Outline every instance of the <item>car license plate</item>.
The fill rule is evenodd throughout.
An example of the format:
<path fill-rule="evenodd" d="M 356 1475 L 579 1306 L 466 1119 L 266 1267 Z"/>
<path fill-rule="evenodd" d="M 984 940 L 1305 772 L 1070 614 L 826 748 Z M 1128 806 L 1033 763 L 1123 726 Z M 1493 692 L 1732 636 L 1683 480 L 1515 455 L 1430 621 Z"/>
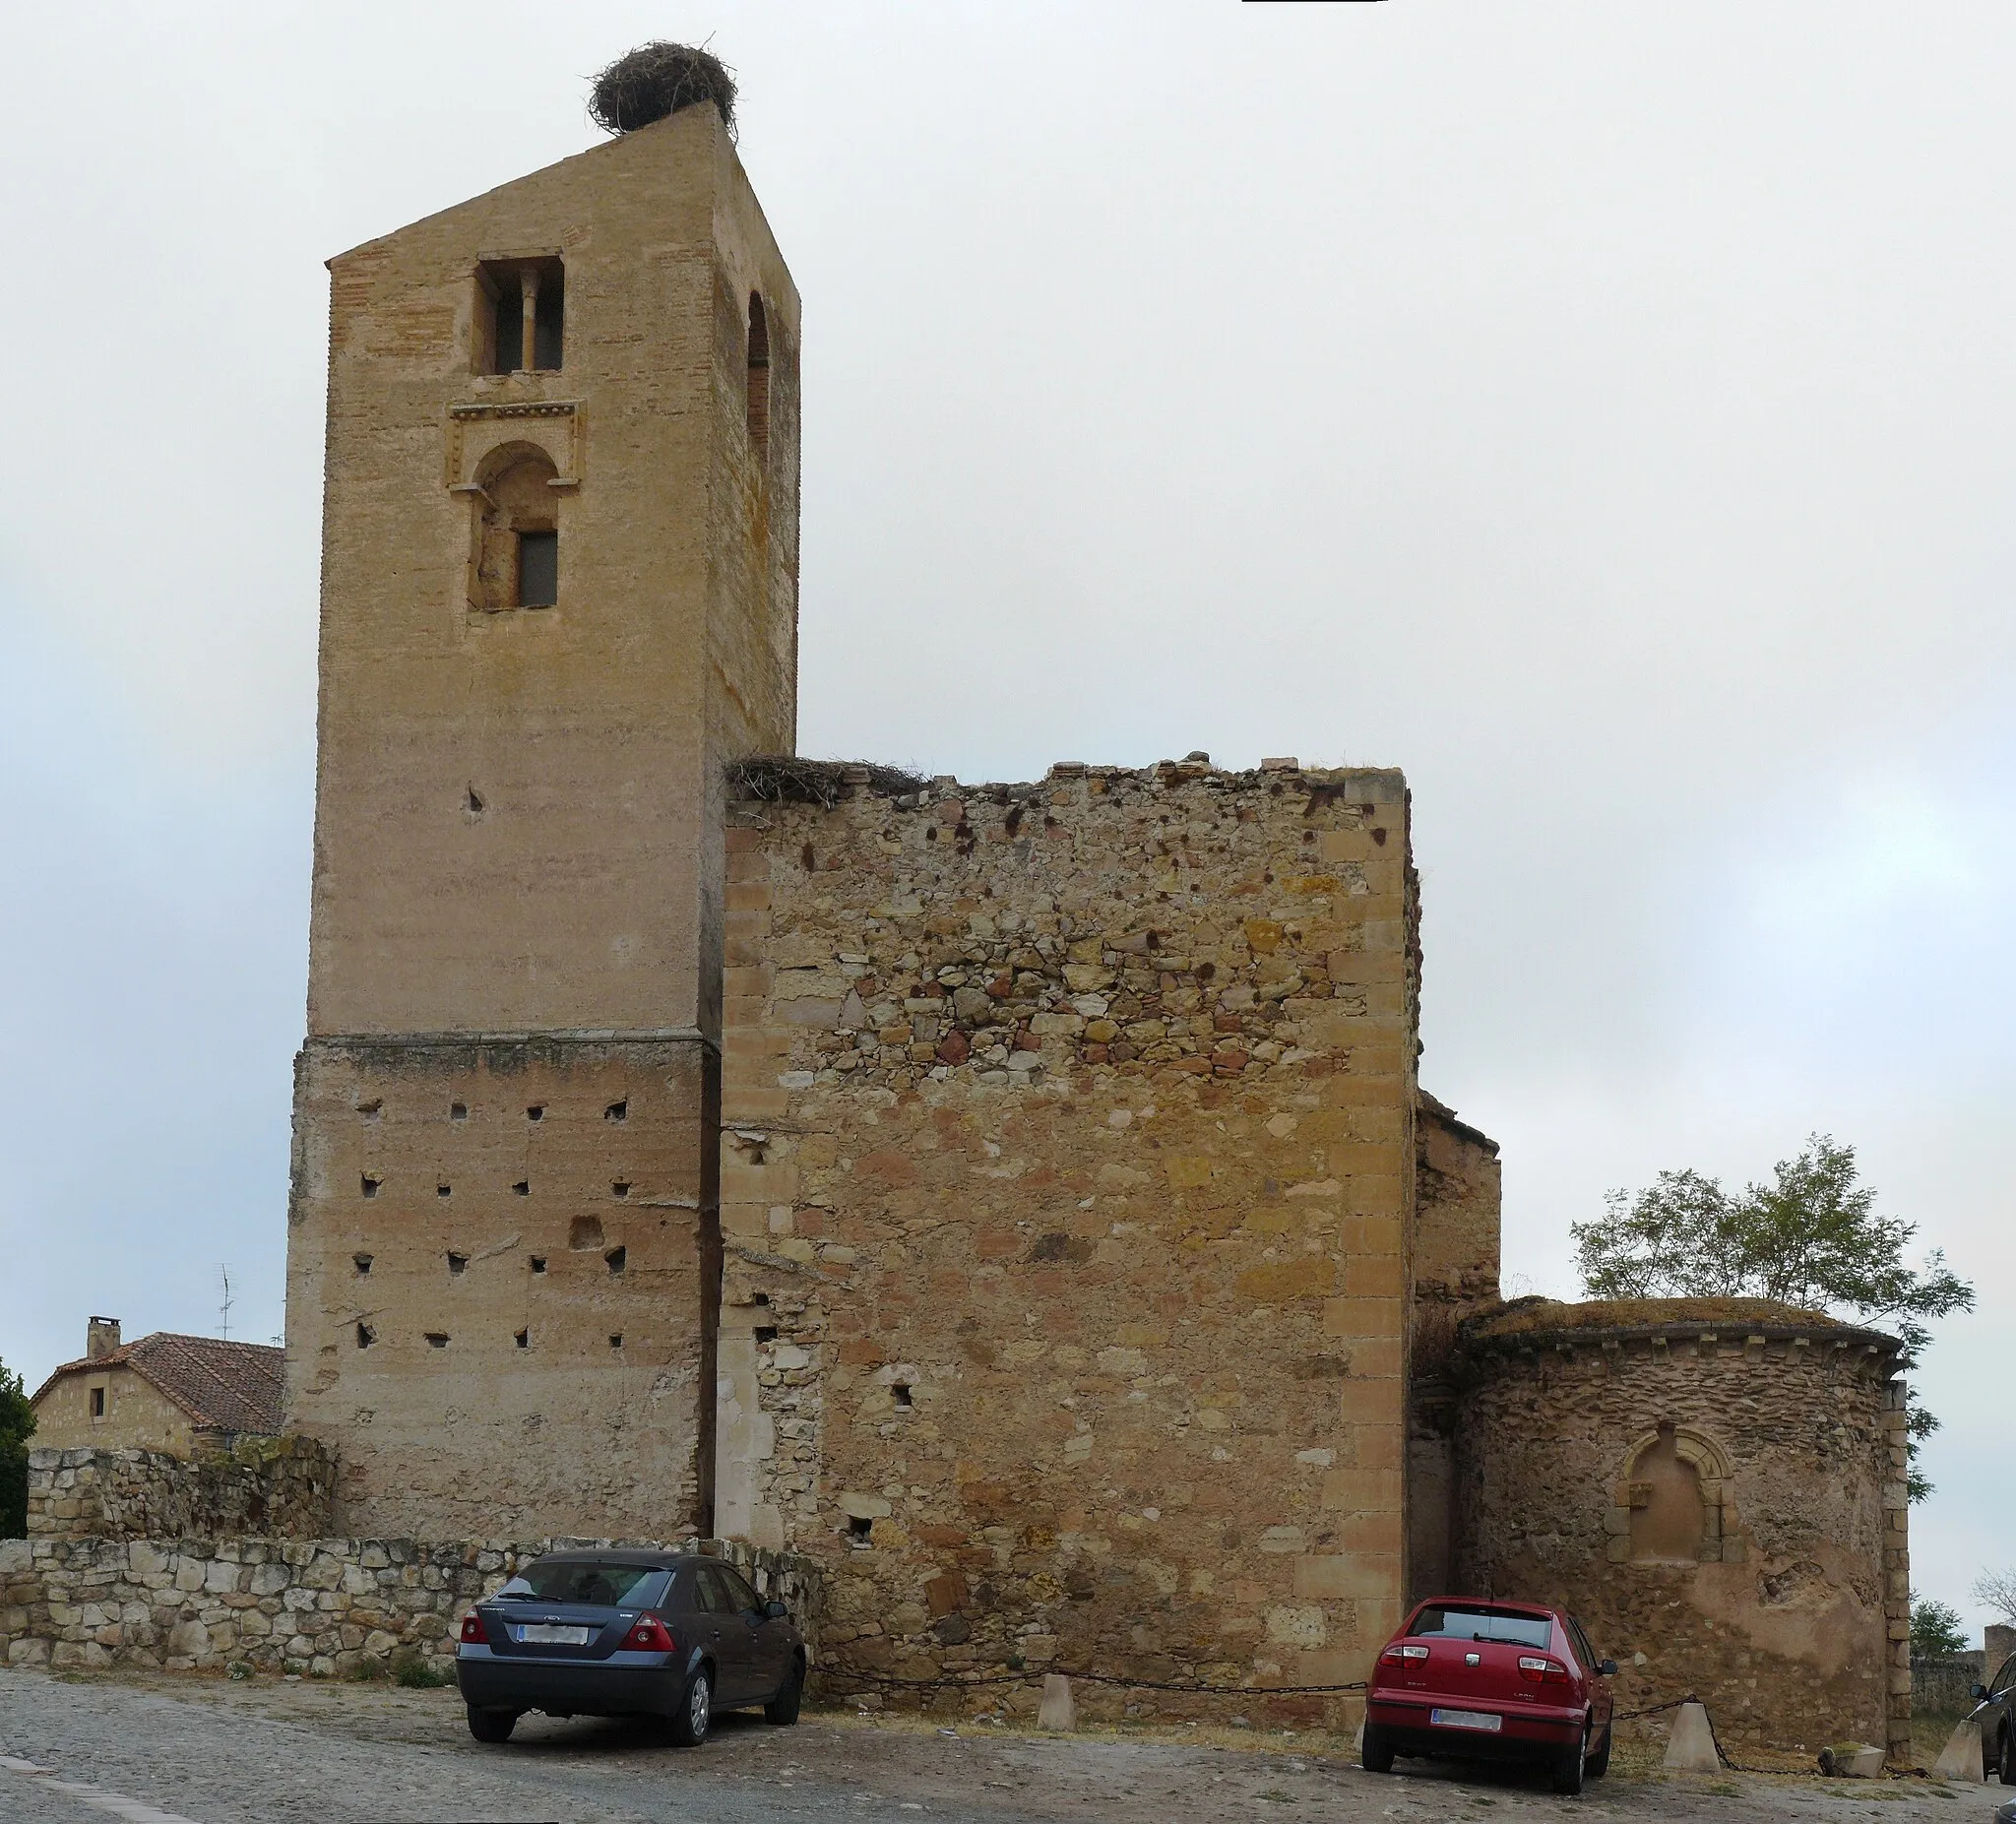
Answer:
<path fill-rule="evenodd" d="M 516 1639 L 522 1643 L 541 1644 L 587 1645 L 593 1637 L 593 1630 L 586 1626 L 547 1624 L 523 1624 L 514 1630 Z"/>
<path fill-rule="evenodd" d="M 1501 1730 L 1503 1718 L 1499 1715 L 1437 1708 L 1430 1711 L 1431 1726 L 1492 1731 Z"/>

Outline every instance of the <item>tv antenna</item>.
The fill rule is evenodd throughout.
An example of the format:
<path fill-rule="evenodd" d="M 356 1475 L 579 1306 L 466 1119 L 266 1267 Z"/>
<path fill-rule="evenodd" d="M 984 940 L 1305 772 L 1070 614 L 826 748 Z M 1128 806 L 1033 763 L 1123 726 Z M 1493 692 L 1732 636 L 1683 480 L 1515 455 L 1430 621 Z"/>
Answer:
<path fill-rule="evenodd" d="M 220 1335 L 222 1340 L 229 1340 L 229 1314 L 233 1301 L 227 1266 L 220 1264 L 219 1268 L 219 1278 L 220 1297 Z"/>

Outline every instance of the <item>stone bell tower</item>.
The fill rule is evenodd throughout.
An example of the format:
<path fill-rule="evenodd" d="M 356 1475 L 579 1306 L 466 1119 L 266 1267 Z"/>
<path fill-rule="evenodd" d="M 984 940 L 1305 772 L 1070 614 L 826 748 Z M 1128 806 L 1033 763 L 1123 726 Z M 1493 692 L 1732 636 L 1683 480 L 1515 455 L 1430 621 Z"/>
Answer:
<path fill-rule="evenodd" d="M 713 1132 L 719 1098 L 724 761 L 794 744 L 800 303 L 719 111 L 704 101 L 333 259 L 308 1035 L 297 1061 L 287 1286 L 288 1421 L 342 1453 L 342 1525 L 351 1533 L 536 1537 L 551 1533 L 676 1538 L 708 1521 L 718 1227 Z"/>

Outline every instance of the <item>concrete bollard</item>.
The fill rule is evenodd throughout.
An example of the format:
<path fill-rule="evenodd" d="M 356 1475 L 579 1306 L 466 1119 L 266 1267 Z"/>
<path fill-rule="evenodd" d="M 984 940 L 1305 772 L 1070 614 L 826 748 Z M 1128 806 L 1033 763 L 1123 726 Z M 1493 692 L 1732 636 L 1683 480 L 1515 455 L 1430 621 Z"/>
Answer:
<path fill-rule="evenodd" d="M 1039 1727 L 1046 1730 L 1069 1731 L 1076 1728 L 1075 1704 L 1068 1675 L 1045 1673 L 1038 1720 Z"/>
<path fill-rule="evenodd" d="M 1942 1781 L 1981 1784 L 1984 1781 L 1981 1726 L 1976 1718 L 1968 1718 L 1961 1721 L 1955 1728 L 1947 1743 L 1930 1770 L 1930 1778 Z"/>
<path fill-rule="evenodd" d="M 1664 1760 L 1666 1770 L 1692 1773 L 1720 1774 L 1722 1766 L 1705 1707 L 1696 1701 L 1679 1706 L 1670 1735 Z"/>

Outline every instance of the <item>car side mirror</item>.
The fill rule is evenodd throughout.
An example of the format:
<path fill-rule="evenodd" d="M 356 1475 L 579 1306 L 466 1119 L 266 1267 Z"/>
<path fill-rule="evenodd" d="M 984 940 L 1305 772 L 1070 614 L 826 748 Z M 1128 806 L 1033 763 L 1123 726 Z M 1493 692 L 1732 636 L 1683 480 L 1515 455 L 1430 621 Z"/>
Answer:
<path fill-rule="evenodd" d="M 1977 1702 L 1984 1700 L 1988 1694 L 1985 1687 L 1982 1682 L 1973 1682 L 1969 1688 L 1969 1697 Z"/>
<path fill-rule="evenodd" d="M 789 1614 L 788 1606 L 782 1600 L 772 1599 L 763 1605 L 762 1613 L 766 1619 L 788 1619 Z"/>
<path fill-rule="evenodd" d="M 1616 1674 L 1618 1669 L 1617 1663 L 1612 1659 L 1606 1658 L 1600 1662 L 1597 1668 L 1600 1675 L 1612 1676 Z"/>

